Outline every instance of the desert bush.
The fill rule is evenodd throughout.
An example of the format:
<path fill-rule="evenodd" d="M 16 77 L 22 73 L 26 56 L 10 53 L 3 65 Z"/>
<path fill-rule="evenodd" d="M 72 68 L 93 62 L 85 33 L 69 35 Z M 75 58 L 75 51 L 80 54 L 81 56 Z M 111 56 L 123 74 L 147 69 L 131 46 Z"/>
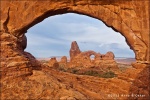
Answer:
<path fill-rule="evenodd" d="M 96 71 L 90 70 L 88 71 L 87 71 L 81 74 L 83 75 L 87 75 L 99 77 L 104 78 L 111 78 L 116 77 L 116 74 L 114 72 L 110 71 L 104 73 L 100 73 Z"/>
<path fill-rule="evenodd" d="M 77 74 L 77 73 L 79 70 L 75 68 L 68 68 L 67 71 L 68 72 L 75 74 Z"/>
<path fill-rule="evenodd" d="M 63 67 L 64 69 L 65 65 L 63 64 L 59 64 L 59 67 Z"/>
<path fill-rule="evenodd" d="M 74 68 L 71 72 L 71 73 L 75 74 L 80 70 L 75 69 Z"/>
<path fill-rule="evenodd" d="M 62 67 L 59 67 L 58 70 L 61 71 L 66 72 L 66 69 Z"/>
<path fill-rule="evenodd" d="M 67 71 L 64 66 L 63 64 L 59 64 L 57 68 L 56 69 L 60 71 L 66 72 Z"/>
<path fill-rule="evenodd" d="M 105 78 L 112 78 L 117 76 L 114 72 L 110 71 L 106 72 L 101 75 L 100 76 L 100 77 Z"/>
<path fill-rule="evenodd" d="M 95 76 L 98 76 L 100 74 L 96 71 L 90 70 L 83 73 L 85 75 Z"/>
<path fill-rule="evenodd" d="M 42 63 L 48 63 L 48 61 L 44 60 L 39 61 Z"/>

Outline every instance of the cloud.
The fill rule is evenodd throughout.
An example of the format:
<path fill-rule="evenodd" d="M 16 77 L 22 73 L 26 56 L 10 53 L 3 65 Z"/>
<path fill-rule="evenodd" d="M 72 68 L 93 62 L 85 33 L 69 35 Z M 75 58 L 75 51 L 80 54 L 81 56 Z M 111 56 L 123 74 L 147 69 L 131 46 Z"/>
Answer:
<path fill-rule="evenodd" d="M 125 56 L 134 57 L 134 53 L 129 48 L 129 47 L 125 41 L 125 39 L 123 36 L 104 25 L 103 22 L 99 21 L 99 20 L 88 17 L 82 15 L 72 14 L 65 14 L 61 16 L 59 15 L 50 17 L 46 19 L 45 20 L 29 29 L 27 33 L 28 45 L 26 51 L 27 51 L 31 52 L 34 56 L 39 57 L 44 57 L 55 56 L 64 55 L 69 56 L 69 51 L 71 42 L 73 41 L 77 41 L 81 50 L 84 51 L 89 50 L 93 50 L 99 52 L 105 53 L 108 51 L 112 51 L 114 52 L 116 56 Z"/>

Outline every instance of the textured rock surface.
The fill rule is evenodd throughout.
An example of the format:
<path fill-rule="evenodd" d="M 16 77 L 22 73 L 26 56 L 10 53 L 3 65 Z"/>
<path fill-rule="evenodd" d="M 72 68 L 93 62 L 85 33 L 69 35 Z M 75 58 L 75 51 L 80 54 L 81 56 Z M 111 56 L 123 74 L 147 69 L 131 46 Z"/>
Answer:
<path fill-rule="evenodd" d="M 64 56 L 62 57 L 60 62 L 63 63 L 67 63 L 67 58 L 68 57 Z"/>
<path fill-rule="evenodd" d="M 50 59 L 48 65 L 51 67 L 58 67 L 59 65 L 57 59 L 56 61 L 56 57 L 54 57 Z"/>
<path fill-rule="evenodd" d="M 100 54 L 93 51 L 84 51 L 86 52 L 82 52 L 73 58 L 71 62 L 69 63 L 69 67 L 77 67 L 86 68 L 95 67 L 99 67 L 103 69 L 109 69 L 109 68 L 113 70 L 114 69 L 118 69 L 117 64 L 113 57 L 111 56 L 113 55 L 108 55 L 108 53 L 101 55 Z M 92 55 L 96 56 L 95 57 L 93 60 L 89 57 Z M 112 52 L 111 54 L 113 54 Z"/>
<path fill-rule="evenodd" d="M 32 73 L 32 64 L 34 63 L 30 62 L 32 58 L 29 57 L 29 58 L 25 55 L 28 54 L 24 52 L 23 49 L 24 49 L 22 43 L 20 43 L 20 41 L 14 36 L 10 34 L 6 33 L 2 33 L 0 34 L 1 36 L 1 63 L 0 61 L 1 65 L 0 71 L 1 69 L 1 74 L 2 78 L 5 76 L 9 77 L 13 77 L 25 75 L 31 75 Z M 34 60 L 35 62 L 35 59 Z"/>
<path fill-rule="evenodd" d="M 105 1 L 103 0 L 99 1 L 89 0 L 91 1 L 83 0 L 66 0 L 58 1 L 53 1 L 1 1 L 2 6 L 0 10 L 1 16 L 1 27 L 0 32 L 1 30 L 1 35 L 10 35 L 10 39 L 4 39 L 3 36 L 1 40 L 2 48 L 1 52 L 2 56 L 1 59 L 5 59 L 6 60 L 2 63 L 8 64 L 6 58 L 11 58 L 15 53 L 18 54 L 22 55 L 22 59 L 26 59 L 23 54 L 23 49 L 21 52 L 20 49 L 23 48 L 24 50 L 25 46 L 21 42 L 24 35 L 29 28 L 45 19 L 46 18 L 54 15 L 66 13 L 70 12 L 77 13 L 93 17 L 103 21 L 107 26 L 111 27 L 116 31 L 120 32 L 125 38 L 127 43 L 130 47 L 135 53 L 136 57 L 136 61 L 140 63 L 145 63 L 150 62 L 150 44 L 149 40 L 150 40 L 149 34 L 150 36 L 149 30 L 150 32 L 149 25 L 149 9 L 148 11 L 149 5 L 149 1 L 147 0 L 140 1 L 142 0 L 128 1 L 123 0 Z M 13 38 L 17 39 L 14 42 Z M 12 60 L 14 59 L 15 62 L 15 56 Z M 9 48 L 6 47 L 9 45 Z M 10 54 L 10 50 L 12 54 Z M 15 47 L 12 46 L 14 45 Z"/>
<path fill-rule="evenodd" d="M 101 56 L 102 59 L 105 60 L 114 60 L 114 56 L 115 57 L 113 52 L 107 52 L 106 54 Z"/>
<path fill-rule="evenodd" d="M 24 76 L 30 75 L 33 73 L 32 69 L 34 65 L 33 64 L 36 60 L 28 54 L 24 52 L 26 45 L 24 35 L 29 28 L 45 19 L 50 16 L 72 12 L 81 14 L 93 17 L 98 19 L 104 22 L 108 26 L 112 28 L 116 31 L 121 33 L 125 38 L 127 43 L 130 47 L 135 53 L 138 64 L 135 64 L 133 69 L 130 70 L 120 77 L 120 79 L 113 79 L 109 80 L 90 77 L 77 77 L 73 75 L 67 74 L 62 73 L 49 70 L 45 75 L 42 74 L 42 72 L 38 73 L 39 75 L 34 74 L 26 78 L 33 80 L 34 81 L 26 80 L 18 80 L 20 81 L 10 79 L 6 81 L 2 80 L 1 82 L 2 90 L 2 99 L 9 99 L 32 99 L 30 98 L 37 99 L 42 99 L 57 98 L 55 99 L 64 98 L 75 98 L 79 99 L 84 98 L 89 99 L 98 99 L 109 98 L 104 94 L 119 93 L 124 94 L 135 93 L 140 94 L 142 93 L 146 95 L 149 94 L 149 66 L 147 63 L 145 68 L 135 69 L 141 67 L 140 63 L 145 63 L 150 62 L 150 30 L 149 21 L 150 15 L 149 8 L 150 0 L 86 0 L 48 0 L 38 1 L 34 0 L 30 1 L 29 0 L 17 1 L 10 1 L 2 0 L 0 12 L 1 16 L 0 27 L 0 40 L 1 46 L 0 50 L 1 54 L 1 62 L 0 75 L 2 79 L 13 77 Z M 66 88 L 62 86 L 61 83 L 65 84 Z M 38 79 L 41 75 L 45 76 L 39 79 Z M 8 81 L 12 80 L 9 85 Z M 143 98 L 148 99 L 148 97 L 146 96 Z M 48 80 L 46 77 L 48 72 Z M 44 88 L 46 84 L 47 88 Z M 70 91 L 68 87 L 72 89 Z M 123 98 L 128 98 L 126 97 L 120 97 Z M 39 67 L 40 65 L 35 66 Z M 50 80 L 50 82 L 46 81 Z M 52 87 L 48 86 L 52 85 Z M 54 80 L 57 79 L 57 81 Z"/>
<path fill-rule="evenodd" d="M 60 67 L 68 66 L 67 57 L 65 56 L 63 56 L 60 61 L 59 64 Z"/>
<path fill-rule="evenodd" d="M 70 61 L 68 65 L 67 63 L 67 67 L 73 68 L 77 67 L 75 68 L 84 68 L 97 67 L 101 67 L 103 69 L 118 69 L 116 61 L 115 62 L 114 57 L 115 57 L 112 51 L 111 53 L 110 51 L 105 54 L 96 53 L 96 52 L 91 50 L 87 51 L 81 52 L 78 45 L 76 41 L 74 41 L 73 43 L 72 41 L 70 52 L 70 56 L 71 60 Z M 93 55 L 94 57 L 93 61 L 91 57 Z M 80 52 L 77 52 L 78 51 Z"/>
<path fill-rule="evenodd" d="M 76 41 L 74 41 L 71 43 L 70 54 L 70 60 L 71 60 L 76 56 L 81 53 L 81 52 L 78 45 Z"/>
<path fill-rule="evenodd" d="M 52 1 L 21 1 L 23 2 L 17 1 L 2 1 L 1 14 L 1 27 L 2 25 L 1 31 L 6 33 L 10 33 L 18 37 L 23 34 L 31 27 L 36 24 L 40 22 L 49 16 L 65 13 L 72 12 L 78 13 L 86 15 L 91 16 L 98 19 L 103 21 L 106 25 L 111 27 L 115 30 L 121 33 L 126 38 L 127 42 L 131 48 L 132 49 L 133 49 L 136 55 L 136 59 L 143 62 L 148 61 L 150 57 L 149 52 L 149 44 L 150 46 L 149 39 L 149 9 L 148 11 L 149 5 L 148 6 L 149 2 L 148 0 L 138 0 L 132 1 L 118 0 L 108 1 L 110 0 L 105 1 L 105 0 L 98 1 L 90 0 L 91 1 L 85 0 L 70 0 L 54 1 L 50 0 Z"/>
<path fill-rule="evenodd" d="M 123 73 L 118 74 L 118 77 L 109 79 L 95 77 L 83 75 L 77 75 L 64 72 L 60 72 L 46 67 L 41 70 L 43 71 L 33 71 L 33 75 L 29 77 L 25 77 L 21 79 L 16 78 L 12 80 L 2 80 L 1 87 L 2 87 L 1 92 L 2 92 L 1 99 L 35 99 L 49 99 L 62 99 L 73 98 L 79 100 L 85 99 L 88 100 L 97 100 L 102 99 L 106 100 L 110 99 L 110 100 L 114 99 L 125 100 L 130 99 L 149 100 L 148 98 L 149 80 L 147 80 L 148 74 L 148 67 L 145 67 L 143 71 L 143 69 L 129 69 Z M 133 96 L 132 98 L 132 94 L 136 95 L 138 94 L 142 95 L 141 97 Z M 145 80 L 143 83 L 143 79 Z M 146 74 L 141 74 L 144 73 Z M 144 90 L 141 89 L 143 88 Z M 125 96 L 120 96 L 123 95 Z"/>

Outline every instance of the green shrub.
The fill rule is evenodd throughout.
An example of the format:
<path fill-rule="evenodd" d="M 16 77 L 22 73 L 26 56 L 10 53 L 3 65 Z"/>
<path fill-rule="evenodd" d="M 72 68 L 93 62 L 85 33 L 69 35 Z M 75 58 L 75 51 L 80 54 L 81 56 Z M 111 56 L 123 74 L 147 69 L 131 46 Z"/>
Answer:
<path fill-rule="evenodd" d="M 99 77 L 104 78 L 111 78 L 116 77 L 116 74 L 114 72 L 110 71 L 103 73 L 99 73 L 96 71 L 91 70 L 87 71 L 81 74 L 83 75 L 87 75 Z"/>
<path fill-rule="evenodd" d="M 106 72 L 101 75 L 100 76 L 100 77 L 105 78 L 112 78 L 117 76 L 114 72 L 110 71 Z"/>
<path fill-rule="evenodd" d="M 85 75 L 94 76 L 99 76 L 100 75 L 97 71 L 91 70 L 89 70 L 83 73 L 81 73 L 81 75 Z"/>
<path fill-rule="evenodd" d="M 68 70 L 65 69 L 63 64 L 59 65 L 56 69 L 60 71 L 66 72 Z"/>
<path fill-rule="evenodd" d="M 79 70 L 75 68 L 68 68 L 67 71 L 68 72 L 75 74 L 77 74 L 77 73 Z"/>
<path fill-rule="evenodd" d="M 77 69 L 73 69 L 71 72 L 71 73 L 75 74 L 79 71 Z"/>
<path fill-rule="evenodd" d="M 85 75 L 95 76 L 98 76 L 100 74 L 96 71 L 90 70 L 83 73 Z"/>
<path fill-rule="evenodd" d="M 48 63 L 48 61 L 44 60 L 39 61 L 42 63 Z"/>

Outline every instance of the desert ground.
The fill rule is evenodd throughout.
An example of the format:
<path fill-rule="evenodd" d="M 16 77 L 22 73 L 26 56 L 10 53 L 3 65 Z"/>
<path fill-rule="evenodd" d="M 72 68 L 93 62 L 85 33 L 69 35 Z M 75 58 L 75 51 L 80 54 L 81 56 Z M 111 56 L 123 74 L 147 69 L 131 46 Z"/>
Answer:
<path fill-rule="evenodd" d="M 6 75 L 11 76 L 9 77 L 2 78 L 1 83 L 1 92 L 2 92 L 1 96 L 2 100 L 8 99 L 13 100 L 27 100 L 25 99 L 34 100 L 40 99 L 43 100 L 103 100 L 107 100 L 120 99 L 124 100 L 131 99 L 139 99 L 143 100 L 148 98 L 148 89 L 147 87 L 149 83 L 147 79 L 148 75 L 148 67 L 144 65 L 140 64 L 135 66 L 135 59 L 131 58 L 115 58 L 114 53 L 109 51 L 105 54 L 101 54 L 91 50 L 85 51 L 81 51 L 78 46 L 76 42 L 72 42 L 72 44 L 69 52 L 70 56 L 68 57 L 64 56 L 60 57 L 40 58 L 35 58 L 29 53 L 26 54 L 31 58 L 32 62 L 32 74 L 23 75 L 18 77 L 12 77 L 11 73 Z M 138 87 L 146 88 L 143 90 L 139 89 Z M 92 54 L 95 58 L 90 58 Z M 16 63 L 12 63 L 11 67 L 13 65 Z M 30 69 L 25 69 L 28 70 Z"/>
<path fill-rule="evenodd" d="M 48 58 L 41 58 L 37 60 L 44 64 L 43 65 L 42 69 L 38 70 L 33 70 L 33 75 L 26 77 L 19 79 L 21 78 L 16 78 L 12 80 L 1 80 L 4 82 L 1 84 L 3 87 L 1 91 L 2 91 L 2 98 L 9 99 L 32 99 L 48 99 L 73 100 L 77 100 L 106 99 L 124 99 L 129 97 L 128 93 L 131 87 L 130 86 L 135 77 L 133 71 L 137 72 L 139 70 L 135 70 L 129 63 L 131 63 L 130 58 L 126 64 L 127 60 L 127 58 L 124 63 L 124 58 L 117 63 L 119 69 L 111 70 L 104 70 L 101 68 L 96 67 L 86 68 L 62 68 L 62 66 L 48 66 L 49 61 Z M 134 96 L 132 98 L 136 99 L 138 97 Z M 146 95 L 142 95 L 141 98 L 142 98 Z M 129 75 L 132 74 L 132 77 Z"/>

